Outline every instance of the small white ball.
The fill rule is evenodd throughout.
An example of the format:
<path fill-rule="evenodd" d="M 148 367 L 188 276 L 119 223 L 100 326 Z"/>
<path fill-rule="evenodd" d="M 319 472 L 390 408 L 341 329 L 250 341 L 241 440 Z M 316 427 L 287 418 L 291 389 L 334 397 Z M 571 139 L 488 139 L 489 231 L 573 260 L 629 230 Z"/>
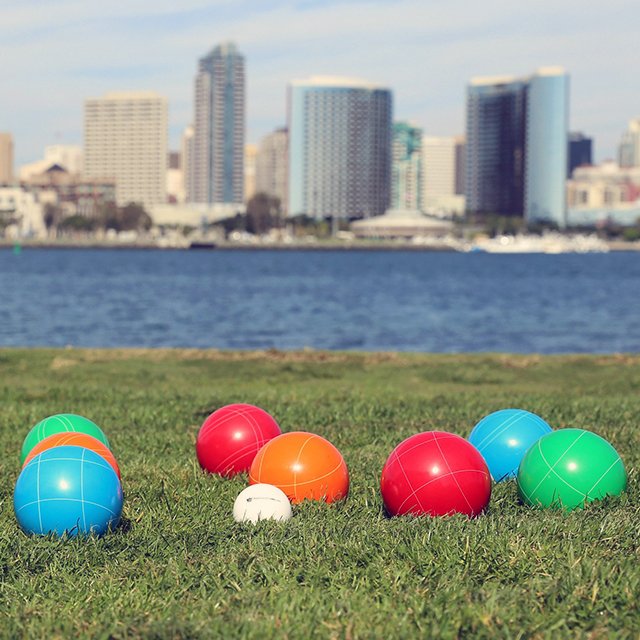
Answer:
<path fill-rule="evenodd" d="M 269 519 L 283 521 L 292 518 L 292 509 L 289 499 L 281 489 L 269 484 L 255 484 L 244 489 L 236 498 L 233 509 L 233 515 L 236 522 L 255 522 Z"/>

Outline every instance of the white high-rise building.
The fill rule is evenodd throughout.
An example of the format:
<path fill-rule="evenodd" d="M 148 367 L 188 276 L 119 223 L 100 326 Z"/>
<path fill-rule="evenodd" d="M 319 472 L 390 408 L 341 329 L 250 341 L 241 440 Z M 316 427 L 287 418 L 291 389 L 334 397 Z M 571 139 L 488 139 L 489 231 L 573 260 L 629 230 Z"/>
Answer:
<path fill-rule="evenodd" d="M 12 135 L 10 133 L 0 132 L 0 184 L 11 184 L 13 180 L 14 148 Z"/>
<path fill-rule="evenodd" d="M 455 195 L 455 153 L 456 139 L 452 137 L 446 137 L 424 136 L 422 141 L 423 161 L 423 200 L 426 206 L 433 203 L 434 198 Z"/>
<path fill-rule="evenodd" d="M 624 168 L 627 167 L 635 167 L 640 166 L 640 117 L 630 120 L 627 131 L 623 135 L 619 148 L 618 157 L 619 165 Z"/>
<path fill-rule="evenodd" d="M 112 178 L 116 180 L 116 198 L 119 205 L 135 202 L 146 207 L 166 202 L 167 135 L 168 125 L 168 106 L 166 98 L 152 92 L 110 93 L 102 97 L 85 100 L 84 133 L 85 163 L 85 175 L 89 177 Z"/>

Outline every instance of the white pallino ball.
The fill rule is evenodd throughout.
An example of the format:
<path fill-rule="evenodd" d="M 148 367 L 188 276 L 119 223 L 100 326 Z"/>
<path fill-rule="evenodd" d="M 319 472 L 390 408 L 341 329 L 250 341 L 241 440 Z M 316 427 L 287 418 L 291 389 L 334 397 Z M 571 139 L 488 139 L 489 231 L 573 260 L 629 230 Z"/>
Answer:
<path fill-rule="evenodd" d="M 239 494 L 235 501 L 233 509 L 233 515 L 236 522 L 250 522 L 254 523 L 260 520 L 275 520 L 284 521 L 292 518 L 292 509 L 289 499 L 281 489 L 269 484 L 256 484 L 248 487 Z"/>

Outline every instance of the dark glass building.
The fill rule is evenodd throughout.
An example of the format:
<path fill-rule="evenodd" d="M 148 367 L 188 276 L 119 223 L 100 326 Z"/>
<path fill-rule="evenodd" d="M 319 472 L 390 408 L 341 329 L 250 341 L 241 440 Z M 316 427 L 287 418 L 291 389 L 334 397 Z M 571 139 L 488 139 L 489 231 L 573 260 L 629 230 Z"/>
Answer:
<path fill-rule="evenodd" d="M 561 67 L 542 68 L 528 78 L 475 78 L 469 85 L 467 94 L 466 207 L 469 213 L 508 216 L 524 216 L 529 222 L 538 221 L 552 222 L 563 228 L 566 223 L 565 183 L 567 164 L 568 76 Z"/>
<path fill-rule="evenodd" d="M 592 165 L 592 151 L 593 143 L 592 138 L 587 137 L 578 132 L 570 132 L 568 140 L 568 155 L 567 178 L 571 177 L 574 169 L 579 166 Z"/>

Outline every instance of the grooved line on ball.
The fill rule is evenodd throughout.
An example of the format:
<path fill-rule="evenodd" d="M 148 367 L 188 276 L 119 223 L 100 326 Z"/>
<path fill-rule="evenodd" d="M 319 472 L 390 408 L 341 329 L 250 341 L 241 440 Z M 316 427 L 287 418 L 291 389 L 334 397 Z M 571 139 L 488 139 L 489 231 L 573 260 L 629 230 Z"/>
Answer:
<path fill-rule="evenodd" d="M 19 511 L 25 508 L 34 504 L 38 504 L 39 508 L 40 503 L 47 502 L 84 502 L 78 498 L 68 498 L 56 497 L 54 498 L 48 498 L 36 500 L 26 503 L 20 507 Z M 115 516 L 116 514 L 108 507 L 99 503 L 93 502 L 94 501 L 84 500 L 86 504 L 98 507 L 103 509 Z M 40 524 L 41 531 L 42 533 L 42 524 Z"/>
<path fill-rule="evenodd" d="M 529 501 L 533 503 L 534 499 L 534 495 L 539 488 L 546 479 L 553 469 L 544 456 L 542 452 L 541 445 L 541 438 L 537 442 L 537 447 L 540 454 L 542 458 L 549 468 L 549 469 L 529 495 L 523 488 L 523 492 Z M 576 438 L 556 461 L 553 466 L 557 465 L 562 459 L 569 451 L 583 436 L 587 432 L 582 432 L 578 438 Z"/>
<path fill-rule="evenodd" d="M 418 443 L 402 451 L 401 454 L 397 455 L 398 459 L 400 459 L 410 452 L 417 448 L 429 443 L 433 442 L 435 440 L 435 436 L 429 432 L 425 432 L 430 434 L 432 437 L 427 440 L 422 440 Z M 442 431 L 439 439 L 443 440 L 457 438 L 460 436 L 453 434 L 446 434 Z"/>
<path fill-rule="evenodd" d="M 236 463 L 238 459 L 245 455 L 248 452 L 255 447 L 255 443 L 252 442 L 239 449 L 234 451 L 225 458 L 222 462 L 217 465 L 217 469 L 220 469 L 219 473 L 223 473 L 232 467 Z"/>
<path fill-rule="evenodd" d="M 330 476 L 340 469 L 342 465 L 342 461 L 340 461 L 336 467 L 332 470 L 322 475 L 308 480 L 291 483 L 278 483 L 278 488 L 285 487 L 293 487 L 300 486 L 311 483 L 316 482 Z"/>
<path fill-rule="evenodd" d="M 618 456 L 617 458 L 607 469 L 587 492 L 587 496 L 591 493 L 600 482 L 618 462 L 621 462 L 621 458 Z"/>
<path fill-rule="evenodd" d="M 477 469 L 463 469 L 448 473 L 435 478 L 432 478 L 418 487 L 415 491 L 417 492 L 420 491 L 428 485 L 441 479 L 445 478 L 449 476 L 454 476 L 459 473 L 469 473 L 467 472 L 479 473 L 485 476 L 484 471 Z M 408 496 L 403 502 L 398 509 L 399 512 L 406 502 L 411 496 Z M 425 509 L 420 505 L 422 510 L 425 511 Z"/>
<path fill-rule="evenodd" d="M 540 452 L 544 461 L 550 468 L 553 474 L 566 485 L 585 499 L 587 498 L 587 495 L 577 489 L 563 478 L 559 475 L 555 469 L 550 466 L 543 453 L 542 450 Z"/>
<path fill-rule="evenodd" d="M 246 418 L 251 416 L 251 409 L 243 409 L 237 410 L 233 410 L 227 410 L 225 415 L 221 418 L 217 418 L 215 422 L 211 426 L 211 427 L 206 435 L 209 436 L 203 439 L 203 443 L 207 443 L 211 439 L 213 431 L 217 428 L 221 426 L 235 418 L 240 417 Z"/>
<path fill-rule="evenodd" d="M 310 435 L 301 446 L 299 450 L 298 455 L 293 467 L 294 473 L 293 480 L 294 478 L 293 487 L 294 491 L 294 495 L 296 499 L 298 498 L 297 493 L 297 467 L 300 461 L 303 449 L 307 445 L 309 441 L 315 438 L 315 435 Z M 306 484 L 305 482 L 300 484 Z M 322 479 L 319 478 L 315 480 Z"/>
<path fill-rule="evenodd" d="M 231 412 L 234 416 L 238 416 L 244 418 L 246 423 L 251 429 L 253 433 L 256 445 L 259 450 L 261 444 L 264 444 L 264 440 L 261 440 L 256 431 L 256 427 L 259 426 L 253 415 L 253 409 L 241 410 L 232 409 Z"/>
<path fill-rule="evenodd" d="M 78 458 L 68 458 L 54 457 L 56 458 L 49 457 L 42 459 L 39 457 L 43 454 L 47 452 L 46 451 L 39 454 L 28 463 L 27 467 L 31 465 L 37 457 L 39 466 L 40 462 L 45 463 L 60 461 L 78 461 Z M 105 463 L 103 464 L 96 460 L 85 460 L 86 463 L 98 466 L 107 469 L 111 469 L 113 472 L 113 467 L 106 462 L 102 456 L 98 456 L 98 454 L 95 454 Z M 47 451 L 52 451 L 55 449 L 51 449 Z"/>
<path fill-rule="evenodd" d="M 452 476 L 458 488 L 469 508 L 472 514 L 474 510 L 469 501 L 467 497 L 459 483 L 454 472 Z M 444 453 L 441 448 L 437 438 L 434 438 L 435 442 L 439 450 L 446 465 L 450 472 L 452 471 Z"/>
<path fill-rule="evenodd" d="M 85 504 L 84 501 L 84 485 L 83 487 L 84 479 L 84 458 L 86 449 L 82 449 L 82 457 L 80 463 L 80 486 L 82 507 L 83 529 L 86 530 Z"/>
<path fill-rule="evenodd" d="M 489 445 L 498 437 L 508 429 L 526 416 L 525 412 L 520 412 L 512 415 L 498 425 L 495 426 L 481 441 L 476 447 L 479 450 Z"/>
<path fill-rule="evenodd" d="M 40 466 L 41 458 L 39 455 L 37 466 L 37 475 L 36 484 L 37 490 L 36 495 L 37 501 L 36 499 L 38 510 L 38 516 L 40 529 L 40 533 L 43 533 L 43 529 L 41 511 L 40 502 Z"/>
<path fill-rule="evenodd" d="M 411 495 L 406 498 L 403 502 L 401 506 L 403 506 L 410 497 L 414 497 L 417 504 L 421 511 L 425 511 L 425 510 L 416 492 L 413 487 L 411 482 L 402 464 L 399 456 L 396 449 L 395 451 L 396 461 L 411 491 Z M 424 441 L 412 448 L 413 449 L 417 447 L 428 443 L 429 442 L 433 441 L 433 437 L 431 441 Z M 397 512 L 400 512 L 401 507 L 399 507 Z"/>

